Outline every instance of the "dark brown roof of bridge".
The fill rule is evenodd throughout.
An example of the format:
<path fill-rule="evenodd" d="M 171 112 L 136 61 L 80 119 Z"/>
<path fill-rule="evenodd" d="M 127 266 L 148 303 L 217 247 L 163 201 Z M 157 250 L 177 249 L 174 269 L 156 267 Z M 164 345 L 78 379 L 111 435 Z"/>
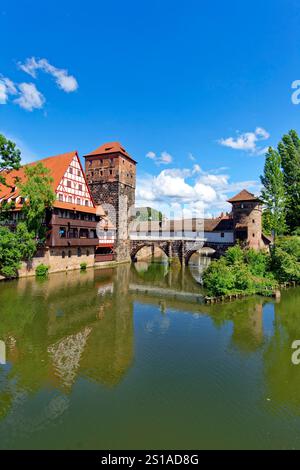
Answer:
<path fill-rule="evenodd" d="M 235 202 L 254 201 L 259 201 L 259 198 L 257 197 L 252 193 L 244 189 L 239 193 L 227 201 L 231 203 Z"/>

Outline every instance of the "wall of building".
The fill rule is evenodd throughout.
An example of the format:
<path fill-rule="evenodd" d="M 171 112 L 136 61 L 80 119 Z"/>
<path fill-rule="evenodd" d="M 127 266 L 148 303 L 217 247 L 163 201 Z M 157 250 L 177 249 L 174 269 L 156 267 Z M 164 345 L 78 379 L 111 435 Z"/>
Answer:
<path fill-rule="evenodd" d="M 81 247 L 81 256 L 78 256 L 78 248 L 72 248 L 67 249 L 57 248 L 48 249 L 40 256 L 34 257 L 32 261 L 28 263 L 23 262 L 19 272 L 19 277 L 25 277 L 35 275 L 35 271 L 38 265 L 43 264 L 49 266 L 49 273 L 79 269 L 81 263 L 87 263 L 87 267 L 93 267 L 95 263 L 94 256 L 94 249 L 90 247 Z M 62 252 L 65 252 L 65 258 L 62 257 Z M 69 258 L 69 250 L 71 255 Z"/>
<path fill-rule="evenodd" d="M 234 242 L 234 235 L 233 231 L 228 231 L 226 232 L 206 232 L 204 233 L 204 237 L 208 242 L 215 243 L 224 243 L 233 244 Z M 222 238 L 222 234 L 224 235 Z"/>

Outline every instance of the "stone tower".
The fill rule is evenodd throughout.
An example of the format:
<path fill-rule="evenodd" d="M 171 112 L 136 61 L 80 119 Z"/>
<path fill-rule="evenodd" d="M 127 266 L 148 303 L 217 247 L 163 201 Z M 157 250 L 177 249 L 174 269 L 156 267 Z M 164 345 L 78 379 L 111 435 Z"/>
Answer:
<path fill-rule="evenodd" d="M 100 204 L 106 210 L 111 221 L 114 225 L 116 229 L 115 256 L 117 261 L 130 261 L 129 220 L 129 209 L 134 206 L 135 202 L 136 170 L 136 163 L 119 142 L 111 142 L 103 145 L 92 152 L 85 156 L 85 169 L 90 189 L 93 197 L 96 204 Z"/>
<path fill-rule="evenodd" d="M 228 200 L 232 205 L 234 236 L 235 242 L 239 241 L 256 250 L 264 248 L 264 244 L 262 236 L 262 204 L 259 198 L 256 197 L 251 193 L 246 190 L 242 190 L 239 194 Z"/>

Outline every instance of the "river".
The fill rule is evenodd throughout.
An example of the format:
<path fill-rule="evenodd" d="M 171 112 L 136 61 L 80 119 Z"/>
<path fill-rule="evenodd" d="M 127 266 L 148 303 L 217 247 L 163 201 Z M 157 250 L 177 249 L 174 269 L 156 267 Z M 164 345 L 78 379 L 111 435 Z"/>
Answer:
<path fill-rule="evenodd" d="M 0 283 L 0 449 L 7 449 L 224 449 L 273 449 L 300 448 L 300 366 L 291 364 L 292 342 L 300 337 L 300 288 L 285 290 L 280 301 L 257 297 L 209 306 L 203 303 L 203 291 L 199 283 L 199 269 L 196 265 L 183 271 L 164 264 L 141 261 L 133 265 L 121 265 L 117 268 L 55 274 L 44 280 L 28 279 Z"/>

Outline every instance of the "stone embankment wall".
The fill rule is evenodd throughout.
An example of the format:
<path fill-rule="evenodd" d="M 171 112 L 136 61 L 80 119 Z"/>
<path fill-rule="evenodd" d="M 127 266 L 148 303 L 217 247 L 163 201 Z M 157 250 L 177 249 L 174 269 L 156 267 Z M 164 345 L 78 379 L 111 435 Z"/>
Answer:
<path fill-rule="evenodd" d="M 32 261 L 27 263 L 23 262 L 21 267 L 19 271 L 19 277 L 25 277 L 35 275 L 35 270 L 38 265 L 43 264 L 49 266 L 49 273 L 73 270 L 80 269 L 80 263 L 86 263 L 88 267 L 93 267 L 95 263 L 94 254 L 91 249 L 87 257 L 87 250 L 83 248 L 81 256 L 78 256 L 77 248 L 71 248 L 66 250 L 64 259 L 62 256 L 62 249 L 60 248 L 58 249 L 52 248 L 40 254 L 40 256 L 34 257 Z"/>

